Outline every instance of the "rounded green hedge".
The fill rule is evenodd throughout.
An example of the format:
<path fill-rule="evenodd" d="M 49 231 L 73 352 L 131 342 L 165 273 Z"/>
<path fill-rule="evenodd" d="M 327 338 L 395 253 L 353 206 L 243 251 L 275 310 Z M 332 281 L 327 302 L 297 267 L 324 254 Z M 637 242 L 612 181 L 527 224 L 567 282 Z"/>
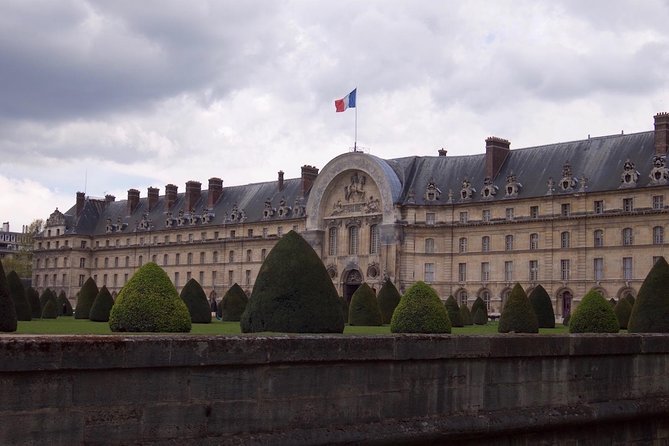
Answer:
<path fill-rule="evenodd" d="M 621 329 L 627 329 L 632 310 L 632 306 L 628 299 L 620 299 L 614 308 L 614 311 L 618 320 Z"/>
<path fill-rule="evenodd" d="M 6 276 L 10 294 L 14 302 L 18 322 L 19 321 L 30 321 L 32 318 L 32 310 L 29 303 L 26 298 L 25 291 L 23 284 L 17 273 L 14 271 L 10 271 Z"/>
<path fill-rule="evenodd" d="M 363 283 L 353 294 L 349 306 L 349 314 L 348 323 L 352 326 L 379 326 L 383 324 L 382 315 L 374 292 L 367 283 Z"/>
<path fill-rule="evenodd" d="M 43 309 L 41 317 L 43 319 L 56 319 L 60 313 L 58 304 L 55 297 L 51 296 L 46 302 Z"/>
<path fill-rule="evenodd" d="M 191 321 L 188 309 L 180 297 L 164 270 L 154 263 L 150 262 L 140 268 L 132 277 L 121 290 L 110 312 L 109 324 L 112 332 L 189 332 L 191 328 Z"/>
<path fill-rule="evenodd" d="M 555 316 L 553 306 L 550 297 L 544 287 L 539 284 L 532 291 L 529 296 L 529 299 L 537 319 L 539 329 L 540 328 L 555 328 Z"/>
<path fill-rule="evenodd" d="M 64 291 L 61 291 L 58 296 L 57 301 L 61 312 L 60 314 L 64 316 L 73 316 L 73 309 Z"/>
<path fill-rule="evenodd" d="M 444 304 L 449 316 L 450 322 L 451 320 L 452 327 L 463 327 L 464 323 L 460 311 L 460 309 L 454 296 L 450 295 L 447 299 Z"/>
<path fill-rule="evenodd" d="M 242 288 L 235 282 L 228 290 L 219 304 L 219 308 L 221 313 L 221 319 L 224 321 L 234 321 L 239 322 L 243 313 L 245 310 L 248 303 L 248 297 Z"/>
<path fill-rule="evenodd" d="M 182 289 L 180 296 L 188 308 L 191 318 L 191 323 L 211 323 L 211 307 L 208 301 L 205 293 L 198 281 L 193 278 L 191 278 Z"/>
<path fill-rule="evenodd" d="M 93 278 L 89 277 L 80 290 L 76 304 L 75 313 L 75 319 L 88 319 L 90 314 L 90 310 L 96 297 L 97 297 L 99 290 Z"/>
<path fill-rule="evenodd" d="M 109 320 L 111 308 L 113 307 L 114 301 L 106 286 L 103 285 L 94 301 L 90 311 L 89 318 L 91 321 L 100 322 L 108 322 Z"/>
<path fill-rule="evenodd" d="M 498 332 L 503 333 L 507 333 L 511 332 L 518 333 L 538 333 L 538 321 L 532 305 L 521 285 L 516 282 L 505 304 L 500 317 L 498 328 Z"/>
<path fill-rule="evenodd" d="M 569 333 L 615 333 L 619 332 L 619 323 L 614 311 L 609 302 L 595 289 L 591 289 L 583 298 L 571 317 L 569 323 Z"/>
<path fill-rule="evenodd" d="M 392 316 L 390 327 L 392 333 L 451 333 L 451 322 L 446 309 L 439 298 L 437 294 L 430 286 L 420 280 L 414 284 L 402 297 Z"/>
<path fill-rule="evenodd" d="M 26 297 L 31 307 L 31 318 L 41 318 L 42 310 L 39 293 L 32 287 L 28 287 L 26 290 Z"/>
<path fill-rule="evenodd" d="M 242 332 L 262 332 L 266 331 L 292 333 L 342 333 L 344 329 L 344 318 L 338 294 L 326 269 L 318 255 L 304 239 L 294 231 L 290 231 L 279 240 L 267 256 L 260 269 L 248 304 L 241 318 L 240 324 Z"/>
<path fill-rule="evenodd" d="M 628 325 L 628 331 L 632 333 L 665 333 L 669 332 L 669 266 L 663 256 L 659 258 L 655 263 L 647 275 L 640 288 L 633 306 Z"/>
<path fill-rule="evenodd" d="M 401 296 L 397 289 L 391 280 L 388 277 L 384 282 L 377 296 L 378 305 L 382 315 L 382 320 L 383 324 L 389 324 L 391 320 L 392 315 L 400 300 Z"/>
<path fill-rule="evenodd" d="M 15 306 L 12 297 L 11 297 L 9 288 L 2 264 L 0 261 L 0 332 L 13 332 L 17 330 L 17 318 Z"/>
<path fill-rule="evenodd" d="M 464 326 L 469 326 L 473 325 L 473 317 L 466 303 L 464 303 L 458 308 L 460 308 L 460 312 L 461 318 L 462 321 Z"/>

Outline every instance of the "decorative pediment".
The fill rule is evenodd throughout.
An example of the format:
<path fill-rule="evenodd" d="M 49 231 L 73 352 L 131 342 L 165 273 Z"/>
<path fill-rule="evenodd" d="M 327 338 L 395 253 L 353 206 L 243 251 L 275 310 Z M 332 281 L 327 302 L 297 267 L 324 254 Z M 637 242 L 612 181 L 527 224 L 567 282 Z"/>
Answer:
<path fill-rule="evenodd" d="M 441 194 L 441 190 L 437 187 L 435 181 L 431 178 L 428 183 L 425 191 L 424 196 L 425 201 L 434 201 L 438 200 Z"/>
<path fill-rule="evenodd" d="M 568 160 L 563 166 L 562 174 L 562 178 L 559 184 L 560 188 L 564 191 L 569 192 L 573 191 L 577 186 L 578 180 L 573 174 L 571 165 Z"/>
<path fill-rule="evenodd" d="M 361 227 L 362 225 L 362 220 L 358 218 L 351 218 L 346 221 L 345 225 L 347 228 L 353 226 Z"/>
<path fill-rule="evenodd" d="M 45 225 L 46 227 L 57 226 L 63 226 L 66 224 L 65 219 L 65 215 L 56 208 L 54 211 L 47 220 Z"/>
<path fill-rule="evenodd" d="M 505 192 L 505 197 L 510 198 L 517 197 L 519 193 L 522 188 L 522 184 L 518 180 L 516 175 L 512 172 L 510 172 L 506 179 Z"/>
<path fill-rule="evenodd" d="M 649 175 L 651 185 L 663 185 L 669 183 L 669 169 L 665 165 L 666 160 L 664 156 L 657 155 L 653 157 L 653 167 Z"/>
<path fill-rule="evenodd" d="M 481 192 L 481 197 L 484 199 L 492 199 L 497 194 L 498 188 L 498 187 L 494 185 L 492 180 L 489 176 L 484 179 L 484 184 L 482 189 Z"/>
<path fill-rule="evenodd" d="M 471 183 L 468 178 L 465 178 L 462 182 L 462 188 L 461 186 L 460 196 L 462 200 L 468 200 L 472 199 L 473 196 L 476 191 L 471 185 Z"/>
<path fill-rule="evenodd" d="M 621 182 L 620 188 L 634 187 L 637 183 L 640 175 L 635 167 L 635 163 L 628 159 L 624 163 L 623 171 L 620 176 Z"/>

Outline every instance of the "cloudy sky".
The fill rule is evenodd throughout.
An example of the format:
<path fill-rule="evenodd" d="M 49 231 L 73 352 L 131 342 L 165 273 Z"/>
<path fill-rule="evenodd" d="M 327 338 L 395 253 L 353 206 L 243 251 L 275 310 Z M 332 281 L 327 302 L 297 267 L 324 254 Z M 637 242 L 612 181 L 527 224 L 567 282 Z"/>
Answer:
<path fill-rule="evenodd" d="M 0 218 L 15 230 L 37 218 L 46 218 L 57 207 L 64 211 L 73 205 L 77 190 L 98 198 L 108 193 L 125 200 L 129 188 L 138 188 L 145 197 L 147 187 L 175 183 L 182 192 L 186 181 L 221 177 L 228 186 L 275 179 L 280 169 L 290 178 L 299 177 L 302 164 L 319 166 L 353 146 L 355 110 L 335 114 L 333 101 L 358 88 L 358 144 L 374 155 L 387 158 L 414 155 L 435 155 L 443 146 L 451 156 L 484 152 L 485 138 L 492 135 L 510 139 L 512 149 L 607 134 L 651 130 L 655 112 L 669 111 L 669 3 L 660 0 L 546 1 L 443 1 L 421 0 L 313 1 L 99 0 L 0 0 Z"/>

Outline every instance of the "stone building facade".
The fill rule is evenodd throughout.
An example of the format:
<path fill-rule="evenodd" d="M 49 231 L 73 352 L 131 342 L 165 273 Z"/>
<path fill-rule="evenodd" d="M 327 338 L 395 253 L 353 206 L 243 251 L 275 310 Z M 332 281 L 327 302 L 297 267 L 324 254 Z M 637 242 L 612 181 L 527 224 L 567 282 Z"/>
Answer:
<path fill-rule="evenodd" d="M 430 283 L 444 300 L 451 293 L 461 302 L 471 302 L 479 295 L 488 303 L 491 312 L 499 312 L 515 281 L 529 289 L 541 283 L 552 297 L 558 317 L 566 315 L 589 289 L 596 286 L 606 298 L 635 295 L 656 257 L 669 254 L 665 240 L 669 177 L 666 155 L 669 147 L 669 113 L 658 113 L 654 130 L 511 150 L 509 141 L 494 136 L 485 140 L 485 154 L 449 157 L 443 148 L 436 156 L 412 156 L 388 160 L 360 152 L 343 153 L 319 170 L 305 165 L 300 178 L 284 179 L 282 171 L 274 181 L 224 188 L 221 178 L 211 178 L 205 191 L 197 181 L 188 181 L 182 194 L 170 183 L 161 195 L 159 189 L 150 187 L 145 198 L 131 188 L 125 201 L 111 196 L 96 199 L 77 192 L 75 205 L 65 213 L 56 210 L 47 220 L 46 229 L 34 244 L 33 283 L 40 290 L 48 286 L 73 297 L 89 275 L 116 294 L 141 264 L 152 260 L 165 269 L 179 290 L 191 277 L 197 279 L 207 292 L 220 296 L 235 282 L 250 292 L 262 261 L 282 234 L 293 229 L 302 234 L 320 255 L 341 295 L 348 297 L 364 281 L 377 288 L 387 276 L 403 291 L 419 279 Z"/>

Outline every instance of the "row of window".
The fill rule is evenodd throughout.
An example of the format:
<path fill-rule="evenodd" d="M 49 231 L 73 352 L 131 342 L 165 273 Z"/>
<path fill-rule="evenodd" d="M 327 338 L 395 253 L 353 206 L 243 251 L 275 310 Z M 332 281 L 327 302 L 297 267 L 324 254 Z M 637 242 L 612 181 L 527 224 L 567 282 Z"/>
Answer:
<path fill-rule="evenodd" d="M 358 255 L 359 253 L 360 228 L 357 226 L 350 226 L 347 231 L 348 255 Z M 331 227 L 328 231 L 328 256 L 338 256 L 339 228 L 335 227 Z M 378 254 L 380 241 L 379 236 L 379 226 L 375 224 L 370 226 L 370 233 L 368 251 L 369 254 Z"/>
<path fill-rule="evenodd" d="M 634 212 L 634 197 L 622 198 L 622 212 Z M 664 208 L 664 195 L 656 195 L 652 197 L 652 209 L 659 210 Z M 593 203 L 593 214 L 603 214 L 605 210 L 604 200 L 595 200 Z M 565 217 L 570 216 L 572 211 L 570 203 L 562 203 L 560 207 L 560 216 Z M 529 217 L 535 219 L 540 217 L 539 206 L 534 205 L 529 207 Z M 492 217 L 490 209 L 482 209 L 481 219 L 484 223 L 491 221 Z M 460 211 L 458 222 L 464 224 L 469 222 L 469 211 Z M 436 213 L 432 212 L 426 212 L 426 224 L 435 224 L 436 220 Z M 505 218 L 512 221 L 515 217 L 515 212 L 513 207 L 509 207 L 505 209 Z"/>

